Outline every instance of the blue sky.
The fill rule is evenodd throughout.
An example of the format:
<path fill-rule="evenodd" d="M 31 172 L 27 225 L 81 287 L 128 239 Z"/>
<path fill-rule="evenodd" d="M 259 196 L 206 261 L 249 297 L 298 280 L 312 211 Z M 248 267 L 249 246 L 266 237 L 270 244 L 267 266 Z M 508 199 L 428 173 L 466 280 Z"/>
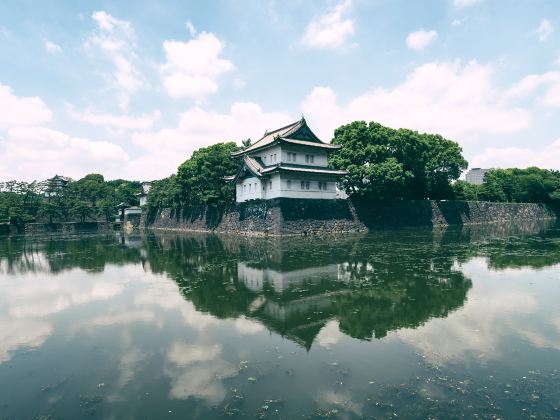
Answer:
<path fill-rule="evenodd" d="M 253 139 L 304 114 L 313 130 L 328 142 L 337 126 L 358 119 L 441 134 L 460 143 L 471 166 L 500 167 L 537 165 L 560 170 L 560 3 L 554 0 L 439 0 L 418 2 L 397 0 L 287 1 L 196 1 L 139 2 L 125 1 L 7 1 L 0 3 L 0 179 L 44 179 L 58 173 L 77 178 L 95 171 L 112 178 L 149 180 L 167 176 L 197 148 L 220 141 Z"/>

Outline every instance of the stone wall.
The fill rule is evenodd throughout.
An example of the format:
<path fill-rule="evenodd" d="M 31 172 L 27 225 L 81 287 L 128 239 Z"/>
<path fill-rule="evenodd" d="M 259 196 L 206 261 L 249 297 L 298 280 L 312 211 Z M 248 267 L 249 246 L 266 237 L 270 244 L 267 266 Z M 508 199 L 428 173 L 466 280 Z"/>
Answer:
<path fill-rule="evenodd" d="M 366 201 L 354 200 L 353 202 L 360 220 L 370 228 L 381 227 L 449 226 L 454 225 L 463 225 L 530 220 L 555 219 L 557 211 L 543 204 L 527 203 L 502 203 L 480 202 L 452 201 L 412 200 L 378 201 Z"/>
<path fill-rule="evenodd" d="M 144 216 L 141 222 L 141 227 L 146 228 L 174 230 L 227 232 L 256 235 L 293 235 L 323 233 L 363 232 L 376 229 L 481 224 L 500 222 L 505 223 L 553 219 L 557 217 L 554 210 L 544 205 L 478 202 L 420 200 L 416 201 L 399 200 L 395 201 L 327 200 L 309 200 L 280 198 L 272 200 L 260 200 L 219 207 L 191 207 L 177 210 L 163 209 L 149 218 Z"/>

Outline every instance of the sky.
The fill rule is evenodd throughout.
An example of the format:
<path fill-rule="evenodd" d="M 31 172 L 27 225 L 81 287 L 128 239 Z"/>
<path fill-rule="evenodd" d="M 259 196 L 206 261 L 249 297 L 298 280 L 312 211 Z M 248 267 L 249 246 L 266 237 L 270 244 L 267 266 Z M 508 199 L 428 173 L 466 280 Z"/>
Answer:
<path fill-rule="evenodd" d="M 556 0 L 289 0 L 125 1 L 40 1 L 8 0 L 0 2 L 0 180 L 41 180 L 60 174 L 77 179 L 89 173 L 101 173 L 108 179 L 156 180 L 170 175 L 195 149 L 223 141 L 257 140 L 264 133 L 305 116 L 310 128 L 328 143 L 337 127 L 355 120 L 375 121 L 388 126 L 440 134 L 459 143 L 471 167 L 541 167 L 560 170 L 560 2 Z"/>

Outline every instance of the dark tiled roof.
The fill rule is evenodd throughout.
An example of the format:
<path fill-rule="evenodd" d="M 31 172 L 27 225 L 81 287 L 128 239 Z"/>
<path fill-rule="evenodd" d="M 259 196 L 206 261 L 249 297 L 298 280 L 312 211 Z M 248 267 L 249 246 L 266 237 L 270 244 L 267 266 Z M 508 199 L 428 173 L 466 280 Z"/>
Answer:
<path fill-rule="evenodd" d="M 310 129 L 307 125 L 306 121 L 303 118 L 298 121 L 270 132 L 265 133 L 263 137 L 245 149 L 232 153 L 232 156 L 239 156 L 274 144 L 278 142 L 285 142 L 307 146 L 318 147 L 329 149 L 337 149 L 341 147 L 338 145 L 334 145 L 322 142 Z M 299 137 L 306 137 L 304 138 L 297 138 Z"/>

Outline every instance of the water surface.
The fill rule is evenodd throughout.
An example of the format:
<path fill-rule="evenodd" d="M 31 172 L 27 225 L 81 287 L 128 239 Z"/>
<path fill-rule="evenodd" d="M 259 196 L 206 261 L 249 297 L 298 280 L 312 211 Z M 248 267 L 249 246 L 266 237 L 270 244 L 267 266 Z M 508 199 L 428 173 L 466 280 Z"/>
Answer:
<path fill-rule="evenodd" d="M 0 239 L 0 418 L 222 418 L 231 416 L 257 418 L 516 418 L 560 418 L 560 228 L 536 224 L 511 227 L 497 226 L 441 230 L 408 230 L 342 237 L 250 238 L 196 234 L 149 233 L 145 234 Z"/>

